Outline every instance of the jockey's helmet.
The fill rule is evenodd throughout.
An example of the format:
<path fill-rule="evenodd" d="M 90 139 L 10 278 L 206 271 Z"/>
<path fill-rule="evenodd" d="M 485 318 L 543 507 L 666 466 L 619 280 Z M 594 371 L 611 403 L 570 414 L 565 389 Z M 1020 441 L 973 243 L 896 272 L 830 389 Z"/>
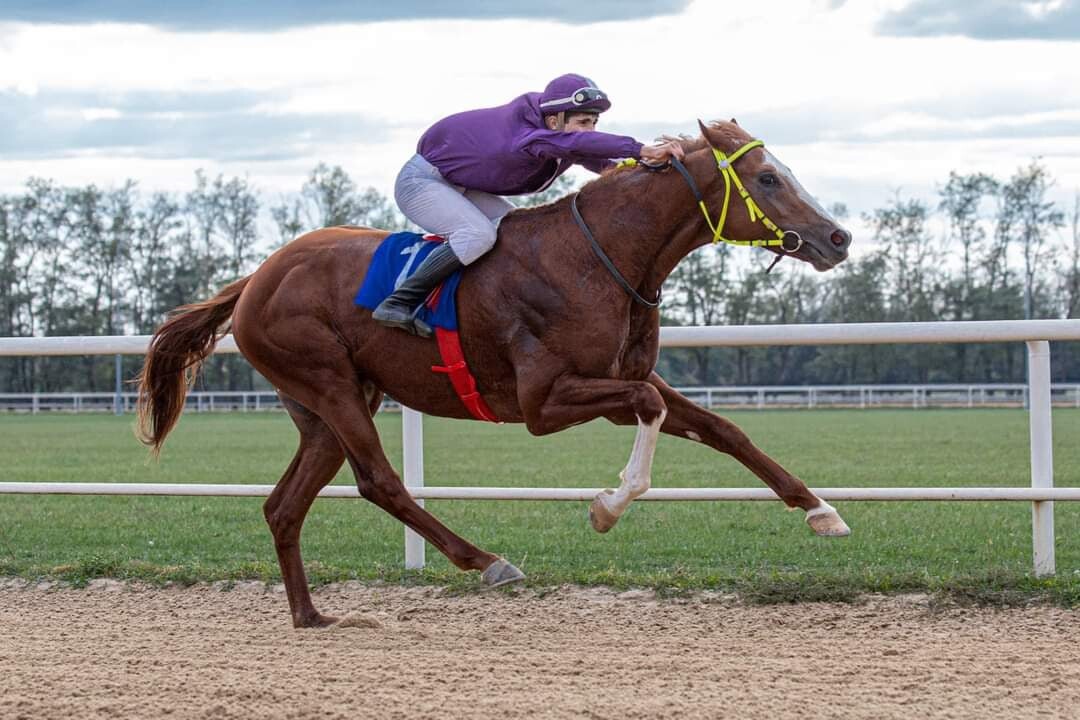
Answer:
<path fill-rule="evenodd" d="M 540 99 L 540 110 L 545 116 L 562 112 L 580 112 L 601 113 L 611 108 L 611 103 L 606 94 L 598 88 L 592 80 L 578 74 L 566 74 L 556 78 L 547 85 Z"/>

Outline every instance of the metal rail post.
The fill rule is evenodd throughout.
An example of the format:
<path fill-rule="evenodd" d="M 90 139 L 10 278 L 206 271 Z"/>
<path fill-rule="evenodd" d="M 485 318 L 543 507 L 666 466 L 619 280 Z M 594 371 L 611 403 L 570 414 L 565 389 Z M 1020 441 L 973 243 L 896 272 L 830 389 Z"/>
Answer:
<path fill-rule="evenodd" d="M 1050 350 L 1048 341 L 1027 341 L 1029 364 L 1029 407 L 1031 482 L 1033 488 L 1053 488 L 1053 470 L 1050 384 Z M 1032 522 L 1034 569 L 1036 577 L 1053 575 L 1055 570 L 1054 506 L 1052 501 L 1032 502 Z"/>
<path fill-rule="evenodd" d="M 115 383 L 114 400 L 114 415 L 122 415 L 124 411 L 124 405 L 122 391 L 122 354 L 116 354 L 114 364 Z"/>
<path fill-rule="evenodd" d="M 424 486 L 423 467 L 423 414 L 402 405 L 402 432 L 404 483 L 407 488 L 420 488 Z M 410 569 L 422 569 L 425 565 L 425 540 L 418 534 L 406 526 L 405 531 L 405 568 Z M 424 507 L 424 500 L 416 500 L 420 506 Z"/>

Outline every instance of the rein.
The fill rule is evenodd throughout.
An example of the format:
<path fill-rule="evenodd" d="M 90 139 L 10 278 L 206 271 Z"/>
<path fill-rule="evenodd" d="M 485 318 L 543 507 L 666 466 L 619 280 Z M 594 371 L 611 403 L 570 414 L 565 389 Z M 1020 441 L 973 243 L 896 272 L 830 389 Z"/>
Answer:
<path fill-rule="evenodd" d="M 579 193 L 575 192 L 571 198 L 571 209 L 573 218 L 589 241 L 593 251 L 612 275 L 629 295 L 638 303 L 649 308 L 655 308 L 659 306 L 660 294 L 658 290 L 656 301 L 649 301 L 643 298 L 628 282 L 600 246 L 580 213 L 577 203 Z"/>

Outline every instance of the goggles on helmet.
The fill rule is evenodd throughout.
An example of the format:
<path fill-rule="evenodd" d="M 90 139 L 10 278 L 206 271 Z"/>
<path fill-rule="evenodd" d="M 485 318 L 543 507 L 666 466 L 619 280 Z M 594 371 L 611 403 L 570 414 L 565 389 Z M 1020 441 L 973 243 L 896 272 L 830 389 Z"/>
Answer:
<path fill-rule="evenodd" d="M 593 87 L 585 87 L 575 91 L 571 96 L 567 97 L 549 100 L 540 104 L 541 108 L 553 106 L 563 105 L 567 103 L 571 103 L 576 106 L 590 104 L 600 100 L 607 100 L 606 94 L 597 88 Z"/>

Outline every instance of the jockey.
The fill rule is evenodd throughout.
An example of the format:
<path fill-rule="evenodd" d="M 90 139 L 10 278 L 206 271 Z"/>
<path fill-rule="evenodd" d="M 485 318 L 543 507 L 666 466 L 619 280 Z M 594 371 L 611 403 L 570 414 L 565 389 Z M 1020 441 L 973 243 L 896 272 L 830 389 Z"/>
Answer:
<path fill-rule="evenodd" d="M 660 163 L 672 156 L 682 157 L 682 147 L 671 141 L 648 147 L 630 137 L 596 132 L 598 115 L 611 107 L 609 99 L 589 78 L 569 73 L 552 80 L 542 93 L 526 93 L 501 106 L 453 114 L 435 123 L 421 136 L 416 153 L 404 166 L 395 181 L 395 199 L 404 216 L 424 230 L 446 238 L 396 290 L 373 311 L 373 318 L 379 323 L 427 336 L 431 329 L 414 322 L 413 311 L 439 282 L 464 265 L 471 264 L 494 246 L 501 217 L 516 207 L 502 196 L 535 193 L 543 190 L 575 163 L 597 173 L 612 164 L 614 158 L 636 158 Z"/>

